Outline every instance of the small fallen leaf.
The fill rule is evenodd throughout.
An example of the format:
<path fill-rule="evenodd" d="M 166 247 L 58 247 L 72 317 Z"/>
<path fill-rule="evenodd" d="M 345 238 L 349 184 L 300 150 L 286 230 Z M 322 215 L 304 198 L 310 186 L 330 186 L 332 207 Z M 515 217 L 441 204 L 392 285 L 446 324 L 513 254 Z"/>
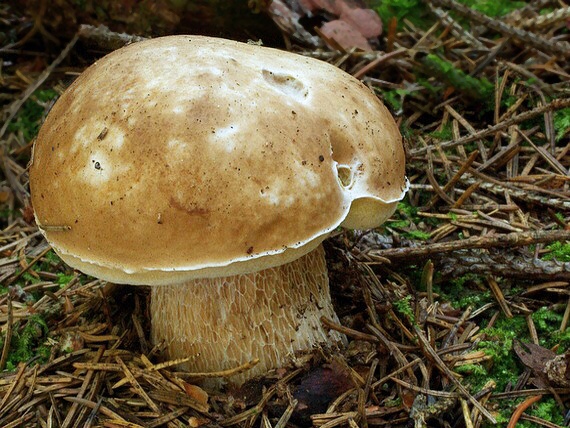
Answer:
<path fill-rule="evenodd" d="M 294 399 L 299 400 L 292 420 L 308 421 L 310 415 L 325 412 L 329 404 L 340 395 L 355 386 L 347 370 L 340 363 L 332 362 L 332 363 L 313 369 L 302 378 L 300 383 L 295 389 L 293 393 Z"/>
<path fill-rule="evenodd" d="M 195 385 L 184 382 L 183 384 L 186 394 L 192 398 L 199 403 L 207 406 L 208 402 L 208 394 L 201 388 Z"/>
<path fill-rule="evenodd" d="M 540 388 L 546 388 L 550 386 L 550 380 L 545 370 L 547 362 L 554 359 L 557 355 L 554 351 L 532 343 L 523 343 L 517 340 L 513 341 L 513 349 L 523 364 L 527 367 L 532 370 L 534 377 L 533 383 Z"/>
<path fill-rule="evenodd" d="M 0 203 L 4 203 L 8 202 L 11 198 L 12 197 L 12 193 L 10 189 L 5 187 L 2 187 L 0 191 Z"/>

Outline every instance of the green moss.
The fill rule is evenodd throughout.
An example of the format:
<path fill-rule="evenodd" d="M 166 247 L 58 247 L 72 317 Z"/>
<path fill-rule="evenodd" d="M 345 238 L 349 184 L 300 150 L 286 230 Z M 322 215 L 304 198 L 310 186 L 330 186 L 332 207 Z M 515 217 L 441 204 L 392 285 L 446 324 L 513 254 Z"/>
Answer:
<path fill-rule="evenodd" d="M 563 307 L 558 311 L 553 308 L 541 307 L 532 314 L 532 318 L 536 328 L 540 345 L 549 348 L 558 347 L 558 352 L 564 352 L 570 348 L 570 329 L 561 332 L 560 329 L 563 319 Z"/>
<path fill-rule="evenodd" d="M 526 413 L 530 415 L 535 416 L 558 425 L 560 426 L 564 426 L 564 418 L 563 413 L 553 397 L 544 396 L 541 400 L 530 408 Z M 517 424 L 517 426 L 529 428 L 534 428 L 536 425 L 528 421 L 522 421 Z"/>
<path fill-rule="evenodd" d="M 67 285 L 72 278 L 76 277 L 69 271 L 61 272 L 57 272 L 59 266 L 65 269 L 67 269 L 58 256 L 51 250 L 45 254 L 40 261 L 38 261 L 25 272 L 21 276 L 14 284 L 22 286 L 29 284 L 35 284 L 42 281 L 33 273 L 42 272 L 51 272 L 56 274 L 57 278 L 56 282 L 61 286 Z M 38 298 L 41 297 L 41 293 L 37 292 L 32 292 L 33 296 Z M 28 263 L 32 262 L 32 258 L 27 258 Z"/>
<path fill-rule="evenodd" d="M 519 315 L 509 319 L 500 314 L 492 328 L 483 329 L 485 340 L 480 341 L 476 349 L 481 350 L 491 359 L 481 365 L 458 367 L 457 372 L 463 374 L 466 382 L 473 386 L 474 390 L 480 389 L 485 383 L 491 379 L 495 381 L 497 391 L 503 391 L 508 383 L 514 384 L 524 369 L 513 349 L 513 343 L 515 339 L 524 342 L 531 342 L 525 317 Z M 560 332 L 559 329 L 563 314 L 548 308 L 544 307 L 538 309 L 531 315 L 538 334 L 540 345 L 550 349 L 557 345 L 559 354 L 570 348 L 570 332 Z"/>
<path fill-rule="evenodd" d="M 74 275 L 72 275 L 61 273 L 57 273 L 57 282 L 60 286 L 64 286 L 68 284 L 74 277 Z"/>
<path fill-rule="evenodd" d="M 378 13 L 386 27 L 391 19 L 395 17 L 398 22 L 398 28 L 402 28 L 404 19 L 408 20 L 417 27 L 424 29 L 429 28 L 436 20 L 426 7 L 422 0 L 375 0 L 371 2 L 371 7 Z M 495 17 L 499 17 L 525 6 L 527 2 L 521 1 L 499 0 L 458 0 L 462 3 L 488 16 Z"/>
<path fill-rule="evenodd" d="M 467 385 L 468 383 L 469 388 L 472 392 L 479 391 L 485 388 L 490 379 L 493 377 L 489 372 L 487 366 L 480 364 L 464 364 L 466 365 L 461 365 L 454 368 L 453 371 L 457 373 L 463 377 L 462 382 Z"/>
<path fill-rule="evenodd" d="M 558 220 L 563 223 L 567 222 L 566 221 L 564 215 L 560 212 L 556 212 L 555 215 Z"/>
<path fill-rule="evenodd" d="M 429 13 L 423 1 L 421 0 L 374 0 L 371 4 L 371 6 L 379 15 L 383 22 L 385 28 L 387 28 L 391 19 L 396 18 L 398 23 L 398 27 L 400 30 L 403 26 L 403 20 L 406 19 L 419 28 L 427 29 L 433 23 L 433 18 L 429 17 Z"/>
<path fill-rule="evenodd" d="M 40 279 L 34 276 L 30 273 L 28 272 L 24 272 L 22 275 L 22 279 L 27 283 L 35 284 L 41 281 Z"/>
<path fill-rule="evenodd" d="M 35 357 L 39 357 L 41 363 L 49 357 L 49 347 L 43 344 L 46 338 L 48 331 L 48 326 L 44 318 L 39 315 L 31 315 L 26 321 L 24 326 L 20 328 L 16 325 L 11 338 L 9 355 L 8 356 L 6 368 L 13 371 L 19 362 L 27 361 Z M 1 341 L 4 342 L 4 336 Z"/>
<path fill-rule="evenodd" d="M 0 209 L 0 218 L 3 219 L 7 219 L 11 216 L 20 216 L 20 212 L 16 210 L 12 210 L 8 208 L 2 208 L 4 209 Z"/>
<path fill-rule="evenodd" d="M 560 262 L 570 262 L 570 243 L 564 243 L 557 241 L 545 247 L 550 251 L 544 255 L 541 259 L 548 260 L 557 260 Z"/>
<path fill-rule="evenodd" d="M 415 323 L 414 311 L 411 304 L 411 300 L 412 296 L 408 295 L 403 298 L 399 300 L 393 302 L 395 308 L 398 313 L 405 316 L 411 324 Z"/>
<path fill-rule="evenodd" d="M 563 413 L 557 404 L 554 398 L 547 396 L 543 396 L 540 401 L 532 405 L 532 406 L 524 412 L 529 415 L 538 417 L 559 426 L 564 426 L 564 418 Z M 527 397 L 514 400 L 504 400 L 501 402 L 500 413 L 497 417 L 497 422 L 506 424 L 510 419 L 515 409 Z M 537 424 L 529 421 L 519 420 L 516 425 L 517 428 L 536 428 Z"/>
<path fill-rule="evenodd" d="M 488 377 L 484 377 L 478 376 L 473 379 L 469 377 L 468 382 L 482 385 L 490 379 L 495 381 L 497 391 L 503 391 L 509 383 L 515 384 L 522 370 L 522 366 L 520 365 L 517 357 L 513 350 L 513 339 L 528 340 L 527 328 L 525 319 L 521 316 L 517 316 L 510 319 L 500 316 L 497 320 L 494 327 L 482 330 L 486 337 L 486 340 L 479 342 L 477 349 L 482 350 L 490 359 L 485 365 Z"/>
<path fill-rule="evenodd" d="M 422 240 L 429 240 L 430 236 L 432 236 L 428 233 L 420 230 L 410 230 L 412 231 L 403 232 L 402 235 L 407 238 L 411 239 Z"/>
<path fill-rule="evenodd" d="M 493 108 L 494 98 L 494 85 L 485 78 L 476 79 L 455 67 L 452 63 L 441 58 L 437 54 L 430 54 L 424 55 L 418 55 L 417 58 L 425 68 L 427 73 L 432 76 L 437 78 L 446 85 L 454 87 L 455 89 L 473 99 L 483 101 L 483 106 L 488 109 Z"/>
<path fill-rule="evenodd" d="M 478 308 L 488 303 L 493 299 L 489 290 L 481 285 L 482 281 L 481 277 L 475 274 L 467 273 L 467 274 L 451 279 L 447 282 L 434 285 L 434 290 L 441 296 L 442 300 L 450 302 L 453 307 L 464 310 L 470 307 L 474 309 Z"/>
<path fill-rule="evenodd" d="M 21 133 L 26 141 L 29 141 L 36 136 L 40 126 L 41 119 L 46 112 L 45 103 L 53 99 L 57 96 L 57 92 L 53 90 L 49 89 L 47 90 L 38 90 L 26 101 L 16 116 L 9 125 L 8 128 L 9 132 Z"/>
<path fill-rule="evenodd" d="M 566 135 L 570 132 L 570 108 L 565 108 L 559 110 L 555 112 L 553 117 L 554 123 L 554 128 L 556 131 L 556 141 L 560 141 Z"/>
<path fill-rule="evenodd" d="M 418 212 L 418 211 L 417 207 L 413 206 L 405 199 L 403 201 L 398 203 L 397 207 L 397 211 L 411 217 L 416 217 Z"/>
<path fill-rule="evenodd" d="M 490 17 L 501 17 L 517 9 L 522 8 L 528 4 L 523 1 L 499 0 L 459 0 L 459 2 Z"/>
<path fill-rule="evenodd" d="M 537 328 L 537 332 L 544 332 L 548 334 L 555 323 L 559 326 L 562 319 L 562 315 L 555 312 L 546 307 L 541 307 L 532 314 L 532 318 L 536 328 Z"/>
<path fill-rule="evenodd" d="M 453 136 L 451 123 L 448 122 L 441 130 L 431 132 L 430 135 L 431 136 L 438 139 L 443 140 L 451 140 Z"/>
<path fill-rule="evenodd" d="M 61 263 L 61 260 L 53 250 L 51 250 L 47 252 L 44 257 L 46 260 L 47 261 L 53 263 Z"/>
<path fill-rule="evenodd" d="M 409 239 L 423 240 L 427 240 L 431 237 L 428 232 L 416 228 L 416 225 L 422 222 L 436 226 L 439 220 L 427 218 L 426 219 L 420 218 L 417 214 L 418 210 L 405 199 L 403 201 L 399 203 L 396 212 L 389 221 L 386 222 L 386 226 L 392 229 L 396 229 L 402 236 Z"/>
<path fill-rule="evenodd" d="M 396 89 L 392 90 L 381 90 L 383 100 L 388 104 L 393 111 L 401 111 L 403 108 L 403 98 L 410 92 L 403 89 Z"/>

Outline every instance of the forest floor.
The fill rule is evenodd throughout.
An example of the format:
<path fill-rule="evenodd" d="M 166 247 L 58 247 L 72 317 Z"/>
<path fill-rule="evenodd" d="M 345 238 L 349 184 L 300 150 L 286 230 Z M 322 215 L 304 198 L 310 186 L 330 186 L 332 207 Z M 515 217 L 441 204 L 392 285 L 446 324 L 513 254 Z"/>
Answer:
<path fill-rule="evenodd" d="M 201 379 L 176 371 L 176 362 L 160 362 L 158 349 L 148 343 L 147 289 L 110 285 L 75 272 L 61 262 L 37 230 L 29 200 L 27 169 L 33 140 L 51 105 L 77 75 L 110 48 L 87 30 L 77 37 L 60 30 L 63 22 L 54 10 L 32 8 L 25 13 L 8 4 L 0 5 L 0 104 L 2 111 L 0 126 L 0 421 L 1 427 L 157 427 L 206 426 L 425 427 L 545 426 L 567 426 L 570 391 L 570 7 L 559 1 L 518 2 L 386 0 L 373 9 L 381 15 L 385 30 L 368 51 L 343 48 L 317 31 L 299 32 L 307 17 L 295 15 L 294 2 L 273 2 L 290 8 L 288 25 L 280 24 L 287 49 L 328 61 L 365 82 L 391 110 L 404 137 L 410 191 L 385 226 L 373 231 L 339 232 L 326 241 L 332 293 L 342 325 L 328 325 L 347 334 L 350 345 L 342 352 L 319 351 L 241 387 L 208 394 L 195 384 Z M 249 2 L 266 9 L 263 16 L 279 20 L 265 2 Z M 331 19 L 332 12 L 319 10 L 313 23 Z M 116 29 L 129 31 L 126 18 Z M 156 16 L 165 20 L 173 15 L 165 12 Z"/>

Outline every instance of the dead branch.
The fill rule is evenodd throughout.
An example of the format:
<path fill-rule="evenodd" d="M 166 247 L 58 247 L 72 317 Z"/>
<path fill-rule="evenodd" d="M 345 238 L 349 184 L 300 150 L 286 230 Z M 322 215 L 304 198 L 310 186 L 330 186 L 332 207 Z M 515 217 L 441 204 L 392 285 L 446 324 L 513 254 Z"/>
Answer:
<path fill-rule="evenodd" d="M 419 257 L 429 257 L 434 255 L 466 249 L 483 248 L 497 248 L 518 247 L 541 243 L 551 243 L 557 241 L 566 241 L 570 240 L 570 231 L 563 230 L 545 231 L 540 230 L 529 232 L 514 232 L 505 234 L 486 236 L 477 236 L 461 240 L 423 245 L 416 247 L 381 249 L 370 248 L 364 253 L 371 258 L 378 257 L 393 259 L 413 259 Z"/>
<path fill-rule="evenodd" d="M 433 4 L 450 8 L 460 14 L 504 35 L 510 36 L 534 48 L 563 57 L 570 57 L 570 44 L 563 41 L 552 41 L 541 37 L 531 32 L 518 28 L 512 26 L 503 22 L 491 18 L 470 8 L 459 3 L 454 0 L 428 0 Z"/>
<path fill-rule="evenodd" d="M 133 43 L 134 43 L 148 39 L 145 37 L 138 36 L 125 33 L 119 33 L 112 31 L 104 25 L 94 26 L 85 24 L 80 26 L 78 34 L 81 39 L 96 44 L 98 48 L 103 49 L 108 51 L 112 51 Z"/>
<path fill-rule="evenodd" d="M 8 116 L 0 131 L 0 139 L 3 137 L 9 125 L 27 99 L 31 96 L 33 92 L 41 86 L 51 73 L 68 55 L 71 50 L 75 45 L 78 39 L 77 35 L 71 39 L 71 40 L 56 59 L 45 69 L 35 81 L 35 82 L 26 89 L 20 98 L 13 102 L 8 109 Z"/>
<path fill-rule="evenodd" d="M 447 254 L 440 258 L 435 258 L 439 271 L 444 277 L 458 277 L 468 273 L 480 275 L 494 275 L 506 278 L 514 278 L 532 281 L 570 280 L 570 262 L 561 262 L 554 260 L 543 260 L 518 252 L 497 251 L 489 252 L 469 249 Z"/>
<path fill-rule="evenodd" d="M 492 135 L 509 127 L 523 122 L 549 111 L 553 111 L 569 107 L 570 105 L 570 98 L 560 98 L 554 100 L 547 104 L 539 106 L 535 108 L 503 121 L 497 124 L 458 139 L 437 143 L 436 146 L 443 148 L 449 148 L 466 144 Z M 421 155 L 426 153 L 431 146 L 410 150 L 410 156 L 416 156 Z"/>

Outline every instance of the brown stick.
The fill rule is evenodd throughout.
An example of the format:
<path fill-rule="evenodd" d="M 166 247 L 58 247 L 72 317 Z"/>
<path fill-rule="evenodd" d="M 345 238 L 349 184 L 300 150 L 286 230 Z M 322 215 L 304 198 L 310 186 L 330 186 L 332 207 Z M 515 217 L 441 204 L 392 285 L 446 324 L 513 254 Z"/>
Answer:
<path fill-rule="evenodd" d="M 542 395 L 536 395 L 528 398 L 524 401 L 518 405 L 509 422 L 507 428 L 515 428 L 518 421 L 526 409 L 530 407 L 533 404 L 539 401 L 542 397 Z"/>
<path fill-rule="evenodd" d="M 469 273 L 479 275 L 493 275 L 505 278 L 515 278 L 527 280 L 546 281 L 560 280 L 565 282 L 570 280 L 570 262 L 560 262 L 556 260 L 542 260 L 520 252 L 506 250 L 489 252 L 476 250 L 463 250 L 459 253 L 451 253 L 437 259 L 440 274 L 446 277 L 457 277 Z"/>
<path fill-rule="evenodd" d="M 559 98 L 561 99 L 556 99 L 551 102 L 520 114 L 490 127 L 458 139 L 443 142 L 436 144 L 443 148 L 448 148 L 469 143 L 491 135 L 512 125 L 520 123 L 549 111 L 559 110 L 570 106 L 570 98 Z M 428 149 L 434 146 L 427 146 L 410 151 L 411 156 L 417 156 L 425 153 Z"/>
<path fill-rule="evenodd" d="M 4 370 L 5 368 L 9 352 L 11 342 L 13 325 L 13 310 L 11 298 L 8 291 L 7 308 L 7 313 L 8 313 L 5 338 L 0 359 L 0 370 Z"/>
<path fill-rule="evenodd" d="M 565 241 L 570 240 L 570 231 L 560 230 L 554 230 L 552 231 L 512 232 L 512 233 L 490 236 L 478 236 L 466 239 L 440 243 L 429 244 L 419 247 L 394 248 L 382 250 L 372 250 L 368 252 L 368 256 L 377 256 L 394 259 L 403 258 L 425 257 L 434 254 L 450 252 L 464 249 L 481 248 L 498 248 L 524 246 L 540 243 L 549 243 L 557 241 Z"/>
<path fill-rule="evenodd" d="M 531 32 L 521 29 L 491 18 L 466 6 L 463 5 L 454 0 L 430 0 L 430 2 L 438 6 L 446 6 L 461 14 L 471 19 L 484 25 L 488 28 L 498 32 L 515 38 L 536 49 L 565 58 L 570 56 L 570 44 L 563 41 L 552 41 L 541 37 Z"/>
<path fill-rule="evenodd" d="M 33 93 L 37 89 L 38 89 L 49 76 L 54 69 L 65 59 L 78 40 L 77 34 L 67 45 L 60 54 L 40 75 L 33 84 L 30 85 L 24 92 L 21 98 L 12 103 L 12 104 L 9 108 L 9 113 L 8 117 L 0 130 L 0 139 L 4 135 L 9 125 L 25 102 Z"/>
<path fill-rule="evenodd" d="M 416 336 L 419 340 L 422 348 L 440 371 L 454 384 L 463 396 L 470 401 L 472 405 L 476 408 L 492 423 L 496 423 L 495 419 L 488 410 L 481 405 L 467 390 L 456 377 L 456 375 L 447 367 L 443 361 L 431 346 L 424 334 L 417 326 L 413 326 Z"/>
<path fill-rule="evenodd" d="M 111 51 L 118 49 L 126 45 L 146 40 L 148 38 L 124 33 L 119 33 L 112 31 L 104 25 L 94 26 L 85 24 L 80 26 L 78 34 L 81 39 L 88 40 L 97 44 L 99 48 Z"/>

